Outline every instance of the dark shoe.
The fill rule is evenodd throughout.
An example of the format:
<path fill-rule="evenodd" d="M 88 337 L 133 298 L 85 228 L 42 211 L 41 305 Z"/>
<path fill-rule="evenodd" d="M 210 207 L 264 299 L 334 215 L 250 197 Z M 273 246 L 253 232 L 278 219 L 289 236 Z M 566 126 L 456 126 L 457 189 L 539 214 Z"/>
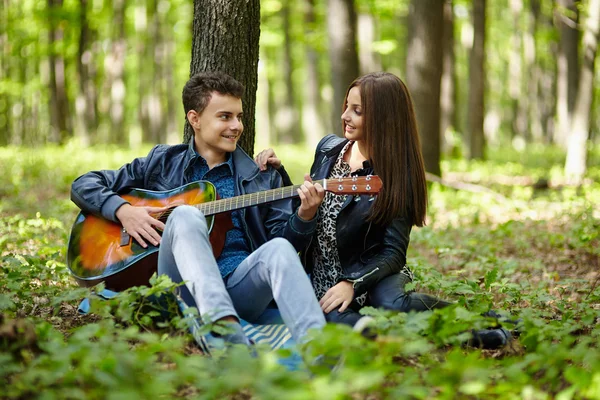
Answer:
<path fill-rule="evenodd" d="M 472 338 L 465 344 L 468 346 L 486 349 L 497 349 L 503 347 L 511 341 L 512 337 L 511 333 L 507 330 L 503 328 L 493 328 L 495 329 L 472 330 Z"/>
<path fill-rule="evenodd" d="M 482 316 L 487 317 L 495 318 L 498 322 L 501 327 L 504 327 L 509 329 L 513 337 L 517 337 L 521 334 L 522 330 L 522 325 L 523 321 L 521 318 L 515 319 L 510 319 L 501 315 L 497 312 L 493 310 L 490 310 L 482 314 Z"/>

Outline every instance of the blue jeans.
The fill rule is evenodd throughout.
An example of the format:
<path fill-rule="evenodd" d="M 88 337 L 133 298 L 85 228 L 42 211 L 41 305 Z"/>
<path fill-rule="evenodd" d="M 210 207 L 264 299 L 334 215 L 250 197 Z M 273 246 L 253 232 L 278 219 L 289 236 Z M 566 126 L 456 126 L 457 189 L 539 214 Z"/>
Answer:
<path fill-rule="evenodd" d="M 451 303 L 426 294 L 414 292 L 405 292 L 404 286 L 412 280 L 406 275 L 401 273 L 397 273 L 383 279 L 370 289 L 366 305 L 402 312 L 419 311 L 417 312 L 446 307 Z M 328 322 L 337 323 L 344 323 L 352 326 L 363 316 L 358 312 L 361 307 L 356 302 L 352 302 L 349 308 L 341 313 L 336 309 L 325 315 Z"/>
<path fill-rule="evenodd" d="M 251 254 L 224 280 L 221 275 L 211 247 L 206 219 L 200 210 L 190 206 L 179 206 L 170 215 L 163 233 L 158 258 L 158 273 L 167 275 L 175 282 L 186 282 L 181 288 L 181 297 L 190 306 L 195 306 L 204 319 L 214 321 L 227 316 L 234 316 L 252 323 L 264 312 L 271 301 L 275 300 L 284 321 L 296 341 L 300 341 L 311 328 L 322 328 L 325 324 L 325 320 L 311 284 L 302 266 L 296 251 L 288 241 L 282 238 L 275 238 L 262 245 Z"/>

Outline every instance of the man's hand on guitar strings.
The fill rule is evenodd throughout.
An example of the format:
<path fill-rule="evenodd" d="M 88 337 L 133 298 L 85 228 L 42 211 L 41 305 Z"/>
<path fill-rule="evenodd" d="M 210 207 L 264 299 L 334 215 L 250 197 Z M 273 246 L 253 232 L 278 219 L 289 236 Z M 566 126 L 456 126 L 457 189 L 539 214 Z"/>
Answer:
<path fill-rule="evenodd" d="M 297 191 L 301 200 L 301 204 L 298 210 L 298 216 L 302 219 L 306 221 L 310 220 L 314 218 L 320 205 L 323 200 L 325 194 L 325 190 L 319 183 L 313 184 L 309 174 L 305 174 L 305 181 Z"/>
<path fill-rule="evenodd" d="M 156 207 L 137 207 L 129 204 L 125 204 L 116 211 L 116 216 L 119 220 L 128 234 L 138 242 L 143 248 L 147 248 L 147 241 L 156 246 L 160 243 L 161 237 L 156 230 L 164 230 L 165 224 L 151 215 L 151 213 L 165 212 L 168 208 Z"/>

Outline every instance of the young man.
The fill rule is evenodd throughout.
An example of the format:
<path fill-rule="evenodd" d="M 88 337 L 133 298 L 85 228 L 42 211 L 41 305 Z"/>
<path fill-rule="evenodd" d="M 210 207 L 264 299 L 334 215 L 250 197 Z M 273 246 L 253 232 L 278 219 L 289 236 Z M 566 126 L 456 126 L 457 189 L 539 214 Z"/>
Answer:
<path fill-rule="evenodd" d="M 197 180 L 206 180 L 214 184 L 221 199 L 281 187 L 281 176 L 273 168 L 261 172 L 252 159 L 236 145 L 243 131 L 241 98 L 244 88 L 239 82 L 224 73 L 199 73 L 190 78 L 183 90 L 183 103 L 187 119 L 195 133 L 189 144 L 155 146 L 146 157 L 136 159 L 117 170 L 90 172 L 74 180 L 70 198 L 83 210 L 122 224 L 125 230 L 145 248 L 148 242 L 159 246 L 158 273 L 167 275 L 175 282 L 185 282 L 181 294 L 187 305 L 197 307 L 204 320 L 221 321 L 230 324 L 232 333 L 222 337 L 229 343 L 249 344 L 239 323 L 239 317 L 251 322 L 260 316 L 272 300 L 276 302 L 284 321 L 298 342 L 310 328 L 321 328 L 325 321 L 312 287 L 296 252 L 306 246 L 316 227 L 316 211 L 325 194 L 322 187 L 306 181 L 299 191 L 301 206 L 294 214 L 289 201 L 281 201 L 231 212 L 233 228 L 227 232 L 224 249 L 216 260 L 213 254 L 206 219 L 199 209 L 185 205 L 177 207 L 164 224 L 151 216 L 158 209 L 132 206 L 118 194 L 133 188 L 152 190 L 169 190 Z M 162 238 L 157 229 L 163 231 Z"/>

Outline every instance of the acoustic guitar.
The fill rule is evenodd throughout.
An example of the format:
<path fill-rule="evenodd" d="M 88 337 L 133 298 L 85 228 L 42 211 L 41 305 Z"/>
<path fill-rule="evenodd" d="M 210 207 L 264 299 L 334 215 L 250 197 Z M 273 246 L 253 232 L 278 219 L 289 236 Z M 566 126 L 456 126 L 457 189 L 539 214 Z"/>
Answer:
<path fill-rule="evenodd" d="M 152 274 L 157 271 L 158 246 L 149 245 L 145 249 L 129 236 L 122 225 L 91 214 L 80 212 L 76 218 L 70 233 L 67 255 L 67 266 L 79 284 L 86 287 L 93 286 L 103 281 L 107 288 L 118 291 L 134 286 L 147 285 Z M 167 191 L 152 191 L 140 189 L 134 189 L 120 196 L 134 206 L 166 207 L 166 210 L 152 215 L 165 223 L 173 209 L 180 205 L 191 205 L 201 210 L 206 217 L 210 233 L 209 238 L 216 258 L 220 255 L 224 245 L 226 233 L 233 227 L 229 213 L 236 210 L 298 196 L 297 190 L 301 185 L 290 186 L 227 198 L 219 199 L 214 185 L 207 181 L 198 181 Z M 340 195 L 376 194 L 380 191 L 382 184 L 379 177 L 371 176 L 317 180 L 326 191 Z"/>

